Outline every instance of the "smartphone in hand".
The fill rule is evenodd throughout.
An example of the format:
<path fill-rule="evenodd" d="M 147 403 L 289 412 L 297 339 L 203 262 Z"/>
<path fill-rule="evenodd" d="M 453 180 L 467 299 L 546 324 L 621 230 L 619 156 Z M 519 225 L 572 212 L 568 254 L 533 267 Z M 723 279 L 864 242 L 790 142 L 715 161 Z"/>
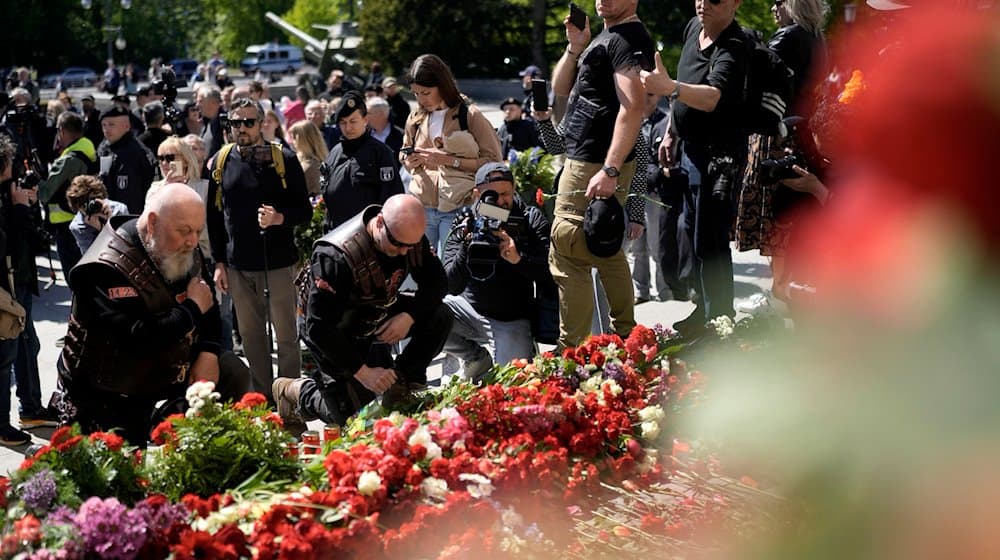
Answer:
<path fill-rule="evenodd" d="M 579 29 L 584 30 L 587 25 L 587 16 L 585 12 L 574 3 L 570 1 L 569 5 L 570 11 L 569 19 L 570 17 L 570 23 Z"/>
<path fill-rule="evenodd" d="M 548 100 L 548 93 L 545 79 L 532 79 L 532 109 L 535 111 L 548 111 L 549 107 Z"/>

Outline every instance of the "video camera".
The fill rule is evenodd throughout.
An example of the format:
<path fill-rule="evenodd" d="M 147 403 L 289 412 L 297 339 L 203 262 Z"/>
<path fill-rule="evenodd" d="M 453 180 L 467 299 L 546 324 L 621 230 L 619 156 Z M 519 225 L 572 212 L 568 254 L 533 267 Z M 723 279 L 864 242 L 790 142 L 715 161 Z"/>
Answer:
<path fill-rule="evenodd" d="M 522 215 L 511 215 L 510 210 L 503 208 L 497 204 L 499 196 L 495 190 L 486 190 L 481 195 L 475 209 L 475 215 L 468 227 L 470 238 L 468 245 L 468 263 L 470 270 L 488 271 L 492 275 L 493 268 L 500 257 L 499 247 L 501 240 L 497 232 L 503 230 L 516 241 L 526 233 L 528 227 L 526 218 Z"/>
<path fill-rule="evenodd" d="M 174 125 L 180 124 L 184 119 L 183 113 L 176 102 L 178 91 L 176 85 L 177 77 L 171 66 L 162 67 L 159 78 L 154 78 L 150 85 L 150 92 L 156 95 L 162 96 L 162 101 L 164 108 L 164 122 L 168 122 Z"/>

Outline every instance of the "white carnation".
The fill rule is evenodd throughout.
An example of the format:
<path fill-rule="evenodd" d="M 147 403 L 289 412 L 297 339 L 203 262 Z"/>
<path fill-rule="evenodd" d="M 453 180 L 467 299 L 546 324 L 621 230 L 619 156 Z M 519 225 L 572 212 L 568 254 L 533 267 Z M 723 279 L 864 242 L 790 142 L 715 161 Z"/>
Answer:
<path fill-rule="evenodd" d="M 449 489 L 447 483 L 445 480 L 433 477 L 428 477 L 423 480 L 421 484 L 421 491 L 423 495 L 429 498 L 440 500 L 444 500 Z"/>
<path fill-rule="evenodd" d="M 659 423 L 652 421 L 645 422 L 642 422 L 640 427 L 641 431 L 641 438 L 650 441 L 655 440 L 658 436 L 660 432 L 660 427 Z"/>
<path fill-rule="evenodd" d="M 429 430 L 426 426 L 419 426 L 410 437 L 408 441 L 409 446 L 417 445 L 421 445 L 425 447 L 432 443 L 432 436 Z"/>
<path fill-rule="evenodd" d="M 658 404 L 653 406 L 649 406 L 642 409 L 638 412 L 639 419 L 644 422 L 649 421 L 660 422 L 665 418 L 665 414 L 662 408 Z"/>
<path fill-rule="evenodd" d="M 723 315 L 711 320 L 710 323 L 714 328 L 720 339 L 724 340 L 733 334 L 735 325 L 731 317 Z"/>
<path fill-rule="evenodd" d="M 491 481 L 486 477 L 482 475 L 469 473 L 464 473 L 459 475 L 459 480 L 472 483 L 467 486 L 467 490 L 472 497 L 477 498 L 492 495 L 493 487 Z"/>
<path fill-rule="evenodd" d="M 365 471 L 360 476 L 358 480 L 358 490 L 362 495 L 371 496 L 380 488 L 382 480 L 378 473 L 371 471 Z"/>

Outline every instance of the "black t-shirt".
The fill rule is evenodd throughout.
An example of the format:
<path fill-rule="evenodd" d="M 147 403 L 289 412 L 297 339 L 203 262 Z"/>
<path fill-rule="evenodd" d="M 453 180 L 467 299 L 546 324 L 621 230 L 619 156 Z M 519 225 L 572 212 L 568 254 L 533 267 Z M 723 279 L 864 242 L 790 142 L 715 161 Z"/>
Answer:
<path fill-rule="evenodd" d="M 655 48 L 652 40 L 643 24 L 637 21 L 622 24 L 607 28 L 595 37 L 581 56 L 576 82 L 570 97 L 572 112 L 568 111 L 565 119 L 566 153 L 570 159 L 588 162 L 603 162 L 610 147 L 615 122 L 620 106 L 614 82 L 614 73 L 634 69 L 652 70 Z M 628 161 L 635 156 L 630 153 Z"/>
<path fill-rule="evenodd" d="M 732 146 L 744 144 L 747 136 L 740 124 L 744 85 L 748 60 L 748 46 L 738 23 L 734 20 L 711 45 L 702 50 L 698 39 L 703 25 L 693 17 L 685 29 L 683 48 L 678 65 L 677 80 L 687 84 L 711 85 L 721 90 L 721 97 L 714 111 L 706 112 L 692 108 L 678 100 L 672 104 L 673 122 L 678 135 L 682 140 L 707 146 Z"/>
<path fill-rule="evenodd" d="M 824 43 L 822 36 L 814 34 L 798 24 L 793 24 L 779 29 L 768 42 L 768 47 L 772 49 L 792 72 L 793 87 L 791 102 L 789 108 L 789 114 L 802 115 L 800 105 L 804 97 L 807 82 L 812 75 L 821 75 L 825 68 Z"/>

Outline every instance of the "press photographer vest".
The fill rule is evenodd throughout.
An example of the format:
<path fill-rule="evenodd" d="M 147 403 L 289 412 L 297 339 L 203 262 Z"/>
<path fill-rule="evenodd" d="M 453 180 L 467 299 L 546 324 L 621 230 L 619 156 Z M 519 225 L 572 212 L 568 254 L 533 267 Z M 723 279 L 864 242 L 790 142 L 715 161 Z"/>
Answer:
<path fill-rule="evenodd" d="M 102 390 L 138 397 L 162 397 L 171 386 L 185 383 L 191 360 L 191 349 L 194 338 L 194 329 L 173 345 L 158 352 L 134 352 L 100 322 L 80 315 L 78 299 L 75 295 L 65 345 L 60 359 L 74 381 L 83 381 Z M 149 256 L 139 247 L 134 246 L 117 232 L 116 228 L 133 217 L 123 216 L 112 219 L 70 274 L 71 287 L 89 275 L 106 274 L 108 269 L 126 279 L 142 299 L 150 316 L 165 313 L 176 304 L 175 296 Z M 195 270 L 202 270 L 201 252 L 195 249 Z"/>

